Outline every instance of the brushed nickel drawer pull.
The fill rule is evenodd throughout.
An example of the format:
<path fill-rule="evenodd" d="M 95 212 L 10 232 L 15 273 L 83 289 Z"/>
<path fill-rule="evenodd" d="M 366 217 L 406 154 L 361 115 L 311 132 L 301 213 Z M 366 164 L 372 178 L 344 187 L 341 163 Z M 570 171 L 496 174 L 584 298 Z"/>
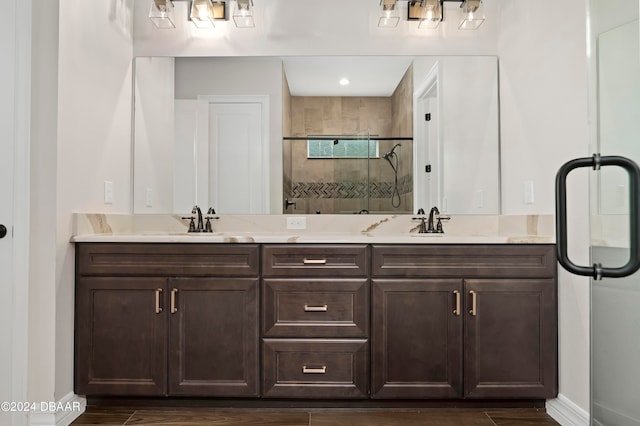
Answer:
<path fill-rule="evenodd" d="M 176 306 L 176 294 L 178 293 L 178 289 L 174 288 L 171 291 L 171 314 L 175 314 L 178 310 Z"/>
<path fill-rule="evenodd" d="M 306 265 L 323 265 L 327 263 L 327 259 L 309 259 L 305 258 L 302 262 Z"/>
<path fill-rule="evenodd" d="M 323 366 L 319 368 L 315 368 L 311 367 L 303 366 L 302 371 L 303 374 L 326 374 L 326 366 Z"/>
<path fill-rule="evenodd" d="M 461 295 L 459 291 L 458 290 L 454 290 L 453 293 L 455 296 L 455 308 L 453 312 L 455 316 L 460 316 L 461 310 L 461 305 L 460 307 L 461 301 Z"/>
<path fill-rule="evenodd" d="M 328 310 L 328 305 L 319 305 L 313 306 L 315 305 L 309 305 L 305 304 L 304 307 L 304 311 L 307 312 L 327 312 Z"/>
<path fill-rule="evenodd" d="M 472 307 L 470 311 L 469 312 L 472 316 L 476 316 L 477 314 L 477 295 L 475 291 L 471 291 L 468 293 L 470 293 L 472 300 Z"/>
<path fill-rule="evenodd" d="M 160 297 L 162 293 L 163 289 L 159 288 L 155 291 L 155 313 L 157 314 L 161 313 L 163 309 L 162 308 L 160 305 Z"/>

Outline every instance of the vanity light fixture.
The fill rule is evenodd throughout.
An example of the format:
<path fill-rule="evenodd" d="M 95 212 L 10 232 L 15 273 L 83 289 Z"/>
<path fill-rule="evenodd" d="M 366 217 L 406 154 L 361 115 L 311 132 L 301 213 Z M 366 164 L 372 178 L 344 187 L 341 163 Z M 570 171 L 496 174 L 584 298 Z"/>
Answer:
<path fill-rule="evenodd" d="M 443 20 L 444 17 L 443 12 L 443 4 L 442 0 L 409 0 L 408 9 L 408 20 L 419 20 L 420 22 L 417 28 L 424 29 L 436 29 Z"/>
<path fill-rule="evenodd" d="M 236 9 L 233 15 L 233 17 L 236 27 L 241 28 L 251 28 L 255 27 L 253 16 L 253 9 L 252 11 L 253 4 L 253 0 L 236 0 Z"/>
<path fill-rule="evenodd" d="M 465 0 L 462 4 L 460 8 L 461 18 L 460 22 L 459 29 L 476 29 L 484 22 L 485 18 L 483 5 L 481 0 Z"/>
<path fill-rule="evenodd" d="M 482 0 L 408 0 L 408 15 L 407 19 L 410 21 L 420 21 L 418 27 L 421 29 L 436 29 L 444 19 L 444 10 L 443 3 L 449 1 L 455 1 L 461 3 L 460 10 L 461 19 L 458 29 L 476 29 L 483 23 L 485 18 Z"/>
<path fill-rule="evenodd" d="M 396 9 L 397 0 L 381 0 L 380 4 L 382 8 L 382 13 L 379 19 L 378 27 L 391 28 L 396 27 L 400 19 Z"/>
<path fill-rule="evenodd" d="M 226 20 L 226 3 L 222 1 L 202 0 L 191 0 L 189 6 L 189 20 L 193 22 L 196 27 L 202 29 L 206 29 L 215 28 L 214 20 L 219 19 Z"/>
<path fill-rule="evenodd" d="M 158 28 L 164 29 L 165 28 L 175 28 L 174 19 L 174 6 L 171 0 L 152 0 L 150 10 L 148 16 L 152 23 Z"/>

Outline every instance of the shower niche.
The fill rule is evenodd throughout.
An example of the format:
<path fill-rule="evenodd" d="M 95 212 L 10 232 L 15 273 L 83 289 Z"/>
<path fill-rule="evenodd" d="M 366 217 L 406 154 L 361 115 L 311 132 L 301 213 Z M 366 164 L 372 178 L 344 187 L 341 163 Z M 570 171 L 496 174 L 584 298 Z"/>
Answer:
<path fill-rule="evenodd" d="M 284 214 L 343 214 L 376 213 L 382 214 L 411 213 L 413 209 L 413 141 L 411 137 L 394 137 L 374 135 L 367 131 L 353 134 L 333 135 L 310 135 L 302 137 L 288 137 L 283 140 L 284 164 L 283 194 L 285 199 L 283 209 Z"/>

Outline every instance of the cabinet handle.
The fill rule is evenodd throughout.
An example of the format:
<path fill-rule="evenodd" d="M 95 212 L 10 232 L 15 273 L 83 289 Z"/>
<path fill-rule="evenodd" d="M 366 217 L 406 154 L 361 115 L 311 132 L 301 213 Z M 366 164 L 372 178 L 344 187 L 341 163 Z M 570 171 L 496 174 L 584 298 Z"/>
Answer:
<path fill-rule="evenodd" d="M 174 288 L 171 291 L 171 314 L 175 314 L 178 310 L 176 306 L 176 294 L 178 293 L 178 289 Z"/>
<path fill-rule="evenodd" d="M 470 311 L 469 312 L 472 316 L 476 316 L 477 314 L 477 295 L 475 291 L 469 291 L 470 294 L 472 299 L 472 307 Z"/>
<path fill-rule="evenodd" d="M 162 312 L 163 310 L 161 306 L 160 305 L 160 297 L 163 291 L 161 288 L 158 288 L 155 292 L 155 313 L 158 314 Z"/>
<path fill-rule="evenodd" d="M 316 306 L 304 304 L 304 311 L 307 312 L 327 312 L 328 310 L 328 305 L 322 305 Z"/>
<path fill-rule="evenodd" d="M 302 368 L 302 373 L 305 374 L 326 374 L 326 366 L 324 366 L 317 368 L 316 368 L 304 366 Z"/>
<path fill-rule="evenodd" d="M 456 290 L 454 290 L 453 293 L 455 296 L 455 308 L 453 312 L 455 316 L 460 316 L 461 310 L 461 305 L 460 307 L 461 301 L 461 296 L 460 291 Z"/>
<path fill-rule="evenodd" d="M 323 265 L 327 263 L 327 259 L 309 259 L 305 258 L 302 262 L 306 265 Z"/>

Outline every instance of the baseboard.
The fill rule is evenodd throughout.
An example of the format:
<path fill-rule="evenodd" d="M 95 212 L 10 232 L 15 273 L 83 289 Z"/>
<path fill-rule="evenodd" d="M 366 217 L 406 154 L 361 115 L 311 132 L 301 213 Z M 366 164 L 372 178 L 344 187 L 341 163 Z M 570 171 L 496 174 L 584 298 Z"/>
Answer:
<path fill-rule="evenodd" d="M 64 397 L 59 401 L 50 403 L 46 402 L 39 403 L 35 403 L 35 410 L 30 412 L 29 421 L 29 425 L 34 426 L 67 426 L 83 413 L 86 409 L 86 399 L 71 392 Z"/>
<path fill-rule="evenodd" d="M 547 400 L 546 405 L 547 414 L 563 426 L 589 426 L 590 422 L 590 414 L 563 395 L 559 394 L 557 398 L 551 400 Z"/>

